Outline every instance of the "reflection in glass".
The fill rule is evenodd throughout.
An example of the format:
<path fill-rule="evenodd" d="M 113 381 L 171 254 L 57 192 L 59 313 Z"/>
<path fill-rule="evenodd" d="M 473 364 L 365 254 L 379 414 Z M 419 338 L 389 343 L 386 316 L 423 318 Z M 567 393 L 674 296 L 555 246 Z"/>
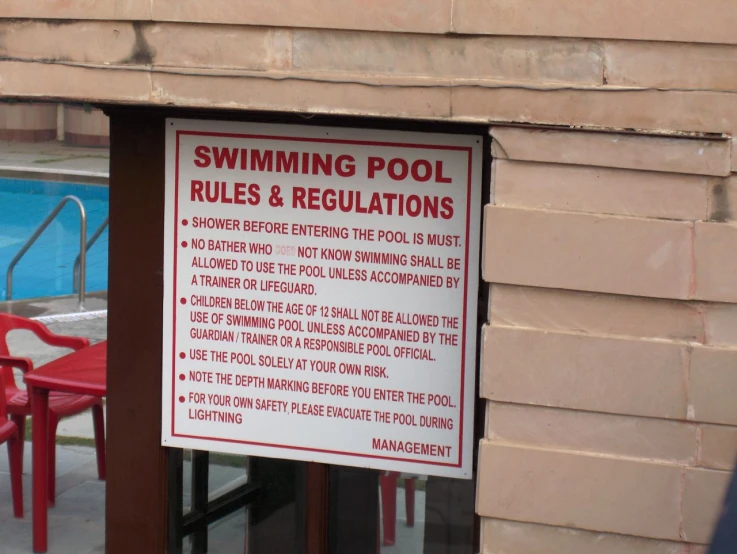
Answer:
<path fill-rule="evenodd" d="M 176 473 L 179 477 L 170 482 L 172 489 L 170 493 L 179 499 L 169 506 L 179 514 L 169 518 L 178 527 L 168 549 L 169 554 L 203 554 L 207 552 L 221 554 L 302 554 L 304 539 L 303 508 L 304 496 L 304 463 L 215 453 L 185 451 L 179 454 L 181 465 Z M 238 501 L 239 491 L 250 491 Z M 200 523 L 192 526 L 193 519 L 198 519 Z"/>
<path fill-rule="evenodd" d="M 381 472 L 332 466 L 330 480 L 330 554 L 472 554 L 474 545 L 474 481 L 431 477 L 393 472 Z"/>

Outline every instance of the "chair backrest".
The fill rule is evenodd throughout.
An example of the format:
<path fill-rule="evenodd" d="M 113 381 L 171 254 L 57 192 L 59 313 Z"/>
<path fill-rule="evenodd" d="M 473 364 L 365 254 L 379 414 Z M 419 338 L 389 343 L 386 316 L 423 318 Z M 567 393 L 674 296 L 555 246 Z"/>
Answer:
<path fill-rule="evenodd" d="M 40 323 L 36 321 L 15 315 L 0 313 L 0 355 L 10 355 L 7 342 L 7 336 L 10 331 L 17 330 L 25 330 L 33 332 L 39 339 L 43 340 L 53 334 L 47 328 Z"/>
<path fill-rule="evenodd" d="M 10 355 L 7 338 L 9 332 L 15 330 L 26 330 L 32 332 L 41 340 L 48 343 L 50 341 L 59 342 L 54 340 L 55 336 L 42 324 L 36 321 L 10 314 L 0 313 L 0 355 Z M 4 380 L 5 387 L 12 389 L 17 387 L 14 376 L 12 367 L 1 367 L 0 372 Z"/>
<path fill-rule="evenodd" d="M 5 380 L 3 376 L 2 372 L 0 372 L 0 423 L 2 423 L 6 420 L 8 415 L 7 411 L 7 407 L 6 400 L 4 392 L 5 388 Z"/>

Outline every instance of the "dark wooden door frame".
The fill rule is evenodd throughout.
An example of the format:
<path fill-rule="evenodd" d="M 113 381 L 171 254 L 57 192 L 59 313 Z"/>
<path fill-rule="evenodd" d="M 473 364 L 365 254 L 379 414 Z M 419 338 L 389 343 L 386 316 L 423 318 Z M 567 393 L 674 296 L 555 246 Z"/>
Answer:
<path fill-rule="evenodd" d="M 324 464 L 310 463 L 307 467 L 306 483 L 305 538 L 305 554 L 328 554 L 328 519 L 329 497 L 329 473 L 328 466 Z"/>
<path fill-rule="evenodd" d="M 296 115 L 122 106 L 101 106 L 110 118 L 110 201 L 108 319 L 108 399 L 107 403 L 108 463 L 106 506 L 106 553 L 127 554 L 131 552 L 162 553 L 166 551 L 168 519 L 167 496 L 169 477 L 168 450 L 160 445 L 161 397 L 163 273 L 165 156 L 165 117 L 174 117 L 308 123 Z M 328 554 L 328 535 L 329 473 L 326 464 L 308 464 L 305 487 L 305 554 Z M 313 116 L 309 123 L 314 124 L 412 130 L 431 132 L 478 132 L 480 127 L 451 124 L 389 120 L 372 120 Z"/>
<path fill-rule="evenodd" d="M 129 554 L 133 552 L 163 553 L 166 545 L 167 451 L 160 446 L 162 333 L 161 314 L 163 296 L 164 140 L 164 118 L 142 111 L 110 111 L 111 148 L 110 161 L 110 199 L 108 321 L 108 398 L 107 402 L 108 466 L 106 502 L 106 553 L 111 554 Z"/>

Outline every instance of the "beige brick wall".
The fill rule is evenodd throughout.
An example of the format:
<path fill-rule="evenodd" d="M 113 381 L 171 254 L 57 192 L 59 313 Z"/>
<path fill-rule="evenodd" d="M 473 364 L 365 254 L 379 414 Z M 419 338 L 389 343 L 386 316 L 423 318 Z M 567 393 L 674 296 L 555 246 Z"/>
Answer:
<path fill-rule="evenodd" d="M 487 401 L 485 437 L 481 446 L 477 510 L 483 518 L 482 545 L 484 554 L 567 554 L 696 553 L 708 542 L 737 453 L 737 305 L 737 266 L 733 266 L 737 229 L 731 222 L 734 206 L 730 204 L 730 143 L 724 140 L 494 127 L 492 199 L 485 212 L 484 279 L 491 283 L 489 323 L 483 330 L 481 394 Z"/>
<path fill-rule="evenodd" d="M 15 18 L 163 21 L 326 28 L 402 32 L 449 33 L 567 37 L 587 37 L 733 44 L 737 41 L 733 32 L 737 19 L 732 0 L 712 0 L 707 3 L 696 3 L 686 0 L 563 0 L 553 3 L 546 0 L 404 0 L 365 2 L 358 0 L 280 0 L 211 0 L 205 3 L 198 0 L 80 0 L 71 3 L 54 0 L 4 0 L 0 10 L 0 17 Z"/>
<path fill-rule="evenodd" d="M 13 98 L 351 115 L 477 123 L 490 126 L 493 139 L 492 196 L 485 211 L 483 274 L 491 289 L 488 326 L 483 331 L 482 394 L 487 401 L 487 422 L 481 450 L 478 497 L 485 554 L 703 554 L 728 473 L 737 455 L 737 415 L 731 393 L 737 389 L 737 149 L 737 14 L 733 0 L 407 0 L 364 2 L 353 0 L 85 0 L 75 2 L 6 0 L 0 2 L 0 99 Z"/>
<path fill-rule="evenodd" d="M 6 0 L 0 4 L 0 96 L 219 108 L 352 114 L 497 123 L 502 122 L 644 130 L 667 134 L 688 132 L 733 134 L 737 128 L 737 98 L 734 94 L 737 56 L 731 0 L 712 0 L 707 4 L 683 0 L 647 0 L 622 2 L 611 0 L 548 2 L 544 0 L 404 0 L 387 4 L 337 0 L 296 1 L 92 0 L 68 4 L 50 0 Z M 566 17 L 550 17 L 550 9 L 566 13 Z M 677 164 L 669 171 L 683 172 Z"/>
<path fill-rule="evenodd" d="M 68 105 L 64 107 L 64 140 L 69 144 L 81 146 L 109 146 L 109 124 L 108 117 L 100 110 L 80 106 Z"/>
<path fill-rule="evenodd" d="M 31 142 L 38 142 L 52 140 L 57 136 L 57 109 L 55 104 L 27 103 L 0 103 L 0 140 Z"/>

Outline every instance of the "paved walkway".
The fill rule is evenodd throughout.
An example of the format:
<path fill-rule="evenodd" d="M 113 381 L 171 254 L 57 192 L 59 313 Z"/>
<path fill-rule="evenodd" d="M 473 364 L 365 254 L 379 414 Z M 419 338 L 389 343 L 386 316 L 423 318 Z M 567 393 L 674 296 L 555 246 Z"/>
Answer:
<path fill-rule="evenodd" d="M 107 148 L 85 148 L 66 146 L 56 141 L 41 143 L 20 143 L 4 141 L 0 141 L 0 172 L 45 173 L 55 174 L 55 181 L 66 176 L 89 177 L 98 179 L 107 179 L 109 172 L 109 152 Z"/>
<path fill-rule="evenodd" d="M 55 507 L 49 511 L 49 552 L 63 554 L 91 554 L 104 552 L 104 518 L 105 484 L 97 480 L 94 449 L 83 447 L 57 446 L 57 502 Z M 24 456 L 24 520 L 13 518 L 7 461 L 5 455 L 0 458 L 0 554 L 26 554 L 32 552 L 31 483 L 31 444 L 27 441 Z"/>

